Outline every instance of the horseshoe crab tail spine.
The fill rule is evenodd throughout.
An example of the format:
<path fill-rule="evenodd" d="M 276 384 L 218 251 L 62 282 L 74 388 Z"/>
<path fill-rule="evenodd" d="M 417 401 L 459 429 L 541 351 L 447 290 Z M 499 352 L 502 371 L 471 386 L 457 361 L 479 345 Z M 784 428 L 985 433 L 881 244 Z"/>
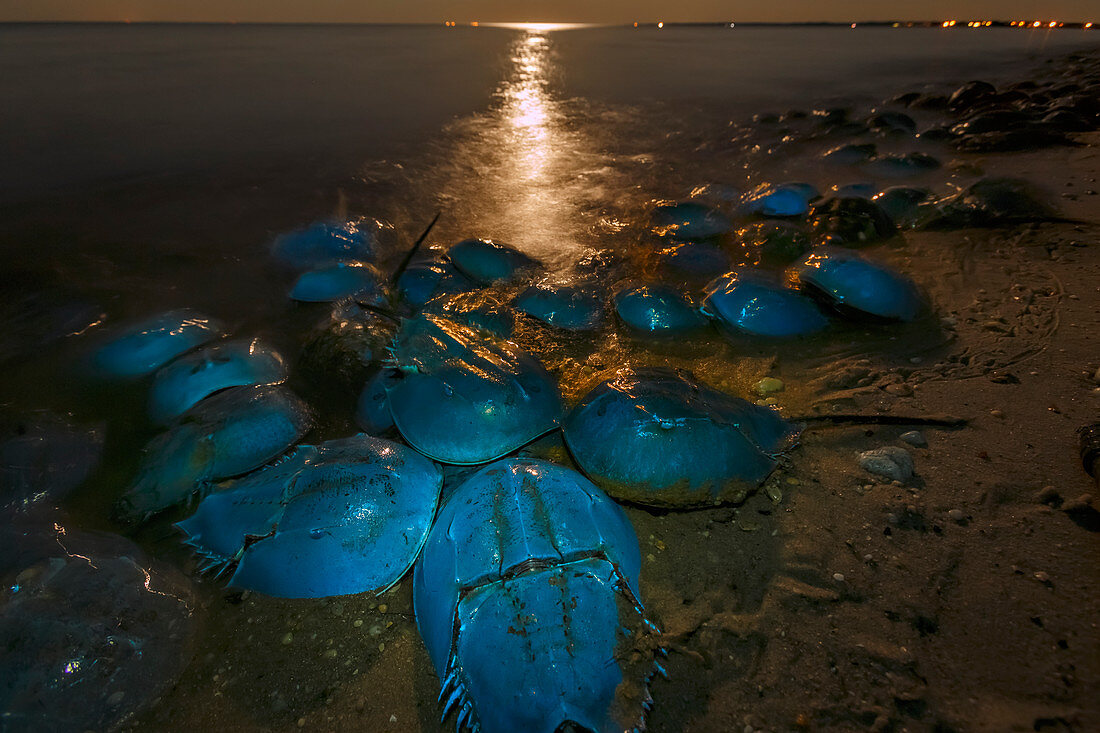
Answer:
<path fill-rule="evenodd" d="M 396 285 L 397 281 L 404 272 L 426 238 L 440 217 L 442 212 L 440 209 L 420 236 L 411 247 L 390 277 L 389 281 L 392 285 Z"/>

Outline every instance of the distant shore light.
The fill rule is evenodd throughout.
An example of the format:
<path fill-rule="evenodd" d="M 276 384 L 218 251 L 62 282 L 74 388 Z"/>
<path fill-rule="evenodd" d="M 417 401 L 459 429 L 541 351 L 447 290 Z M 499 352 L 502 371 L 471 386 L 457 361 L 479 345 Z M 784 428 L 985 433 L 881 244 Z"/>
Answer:
<path fill-rule="evenodd" d="M 663 20 L 662 22 L 658 22 L 657 25 L 658 29 L 662 29 L 664 26 Z"/>

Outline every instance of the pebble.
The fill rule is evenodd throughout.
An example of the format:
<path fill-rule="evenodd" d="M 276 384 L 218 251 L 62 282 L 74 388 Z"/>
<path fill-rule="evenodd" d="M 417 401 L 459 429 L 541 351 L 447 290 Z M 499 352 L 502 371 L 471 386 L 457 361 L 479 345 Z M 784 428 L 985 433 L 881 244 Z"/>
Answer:
<path fill-rule="evenodd" d="M 904 383 L 894 383 L 888 385 L 884 388 L 887 393 L 896 396 L 909 396 L 913 394 L 913 390 L 912 387 Z"/>
<path fill-rule="evenodd" d="M 1100 367 L 1098 367 L 1092 378 L 1095 383 L 1100 384 Z"/>
<path fill-rule="evenodd" d="M 994 409 L 990 411 L 990 416 L 997 418 L 1004 418 L 1004 412 L 998 409 Z"/>
<path fill-rule="evenodd" d="M 289 645 L 293 640 L 293 636 L 291 632 L 287 632 L 281 639 L 281 643 L 284 645 Z"/>
<path fill-rule="evenodd" d="M 926 439 L 920 431 L 912 430 L 901 434 L 899 437 L 900 440 L 916 447 L 927 447 L 928 444 Z"/>
<path fill-rule="evenodd" d="M 834 581 L 839 582 L 845 582 L 845 575 L 838 572 L 833 574 Z"/>
<path fill-rule="evenodd" d="M 302 728 L 304 728 L 306 721 L 304 717 L 300 717 L 297 721 L 297 727 Z"/>
<path fill-rule="evenodd" d="M 914 464 L 908 451 L 903 448 L 892 446 L 863 452 L 857 455 L 860 467 L 869 472 L 896 481 L 905 482 L 914 475 Z"/>
<path fill-rule="evenodd" d="M 772 377 L 765 377 L 758 381 L 754 386 L 754 391 L 763 398 L 774 393 L 782 392 L 786 386 L 780 379 Z"/>
<path fill-rule="evenodd" d="M 948 516 L 951 520 L 959 523 L 964 522 L 966 518 L 965 513 L 961 510 L 956 508 L 948 511 Z"/>
<path fill-rule="evenodd" d="M 1039 571 L 1034 574 L 1035 579 L 1042 583 L 1050 583 L 1050 576 L 1045 571 Z"/>

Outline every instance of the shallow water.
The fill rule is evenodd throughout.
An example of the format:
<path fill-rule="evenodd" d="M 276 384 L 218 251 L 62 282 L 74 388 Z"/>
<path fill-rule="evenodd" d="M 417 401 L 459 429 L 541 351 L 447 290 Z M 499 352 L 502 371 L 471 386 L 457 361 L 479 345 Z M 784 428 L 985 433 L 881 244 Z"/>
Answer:
<path fill-rule="evenodd" d="M 193 307 L 223 321 L 235 337 L 262 337 L 295 364 L 306 333 L 329 309 L 293 303 L 285 296 L 295 277 L 267 253 L 274 235 L 333 214 L 376 217 L 387 225 L 380 265 L 390 269 L 438 209 L 444 213 L 426 244 L 439 249 L 465 236 L 496 237 L 544 261 L 557 280 L 578 278 L 577 263 L 596 250 L 609 250 L 616 264 L 601 274 L 608 294 L 621 278 L 669 276 L 655 266 L 646 216 L 653 199 L 682 199 L 703 183 L 746 189 L 764 180 L 805 179 L 822 189 L 866 179 L 856 168 L 823 168 L 818 155 L 845 140 L 806 140 L 812 120 L 754 127 L 753 113 L 843 105 L 858 119 L 885 97 L 926 86 L 947 91 L 970 78 L 1013 79 L 1051 55 L 1096 43 L 1081 32 L 848 29 L 591 29 L 550 32 L 484 28 L 0 26 L 0 96 L 14 101 L 0 121 L 0 259 L 5 275 L 0 356 L 5 372 L 0 401 L 9 414 L 49 408 L 90 424 L 106 421 L 106 454 L 100 469 L 64 505 L 69 524 L 118 531 L 109 507 L 133 480 L 141 448 L 156 430 L 145 418 L 146 383 L 103 386 L 86 375 L 86 354 L 105 327 L 169 308 Z M 389 594 L 384 611 L 370 598 L 298 603 L 222 595 L 217 582 L 202 581 L 212 612 L 185 681 L 145 725 L 178 715 L 197 724 L 214 720 L 245 728 L 284 727 L 337 699 L 337 715 L 412 715 L 431 730 L 434 679 L 412 627 L 407 588 Z M 624 364 L 688 367 L 713 385 L 740 394 L 779 363 L 789 386 L 780 404 L 790 412 L 807 413 L 816 395 L 809 381 L 834 361 L 872 354 L 898 366 L 942 352 L 946 342 L 933 316 L 889 329 L 845 326 L 789 345 L 730 340 L 712 331 L 676 343 L 644 341 L 610 324 L 593 338 L 566 338 L 523 320 L 516 341 L 540 354 L 572 400 L 600 373 Z M 350 434 L 356 395 L 328 401 L 292 367 L 291 387 L 325 405 L 311 442 Z M 193 571 L 169 526 L 170 515 L 143 527 L 136 536 L 152 553 Z M 913 180 L 940 191 L 974 180 L 968 171 L 943 168 Z M 949 160 L 941 146 L 877 140 L 881 151 L 922 151 Z M 874 254 L 905 269 L 905 252 L 886 244 Z M 714 538 L 752 557 L 774 552 L 774 544 L 744 546 Z M 537 454 L 565 458 L 553 439 L 535 447 Z M 764 582 L 741 579 L 747 606 Z M 684 517 L 681 536 L 695 532 L 709 520 Z M 378 684 L 385 704 L 359 701 Z M 652 520 L 632 510 L 641 535 Z"/>

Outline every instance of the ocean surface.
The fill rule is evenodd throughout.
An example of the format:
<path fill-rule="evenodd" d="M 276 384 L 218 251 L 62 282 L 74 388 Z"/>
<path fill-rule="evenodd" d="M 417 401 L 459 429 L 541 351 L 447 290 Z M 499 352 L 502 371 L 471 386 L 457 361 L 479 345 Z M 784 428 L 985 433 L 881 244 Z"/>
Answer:
<path fill-rule="evenodd" d="M 143 447 L 158 431 L 144 416 L 148 383 L 107 384 L 87 374 L 88 354 L 102 334 L 121 324 L 171 308 L 191 307 L 223 322 L 230 335 L 261 338 L 282 352 L 292 368 L 291 386 L 313 402 L 320 416 L 311 442 L 353 433 L 354 394 L 327 401 L 295 371 L 304 336 L 328 315 L 328 306 L 293 304 L 286 295 L 297 275 L 271 258 L 274 237 L 329 217 L 378 219 L 383 232 L 377 265 L 389 271 L 436 213 L 442 213 L 425 246 L 437 250 L 470 235 L 505 241 L 542 260 L 556 279 L 569 280 L 579 262 L 599 251 L 632 263 L 654 200 L 684 199 L 704 185 L 718 206 L 764 181 L 805 180 L 821 189 L 866 180 L 864 171 L 823 167 L 820 153 L 845 141 L 808 137 L 814 109 L 844 107 L 858 121 L 902 91 L 948 92 L 973 78 L 999 83 L 1020 79 L 1071 51 L 1097 48 L 1100 31 L 1067 30 L 717 27 L 573 28 L 374 26 L 0 25 L 0 369 L 0 409 L 11 419 L 45 410 L 106 433 L 105 458 L 88 483 L 64 501 L 65 521 L 75 527 L 128 532 L 154 554 L 190 572 L 195 567 L 170 526 L 178 512 L 136 531 L 117 524 L 110 507 L 132 481 Z M 325 664 L 313 667 L 314 680 L 271 672 L 281 708 L 240 680 L 242 700 L 215 702 L 199 680 L 219 666 L 284 668 L 277 644 L 256 658 L 250 625 L 214 604 L 188 681 L 164 706 L 199 725 L 210 710 L 238 704 L 240 730 L 288 727 L 298 716 L 293 689 L 343 685 Z M 589 345 L 543 344 L 575 367 L 594 353 L 603 367 L 620 358 L 690 367 L 717 385 L 738 387 L 736 359 L 773 355 L 733 349 L 716 333 L 691 346 L 641 346 L 610 328 Z M 950 167 L 950 149 L 917 139 L 876 139 L 881 152 L 927 152 L 946 165 L 912 181 L 940 192 L 969 181 L 966 166 Z M 844 334 L 846 355 L 892 342 L 916 349 L 935 340 L 934 328 L 901 338 Z M 414 644 L 415 681 L 430 729 L 434 678 Z M 312 606 L 268 605 L 253 614 L 276 622 L 271 638 L 282 635 L 281 613 L 310 614 Z M 804 343 L 783 359 L 824 359 L 833 347 Z M 910 111 L 921 128 L 944 121 L 935 113 Z M 375 674 L 406 662 L 382 655 Z M 218 582 L 204 583 L 205 598 L 219 598 Z M 753 122 L 767 112 L 784 116 L 780 122 Z M 416 638 L 407 612 L 399 628 Z"/>

